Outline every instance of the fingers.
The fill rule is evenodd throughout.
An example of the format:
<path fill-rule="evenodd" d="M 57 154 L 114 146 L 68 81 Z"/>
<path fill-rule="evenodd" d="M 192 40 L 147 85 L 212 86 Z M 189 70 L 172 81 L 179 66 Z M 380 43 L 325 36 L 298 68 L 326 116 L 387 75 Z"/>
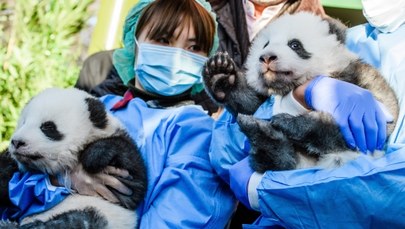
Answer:
<path fill-rule="evenodd" d="M 356 144 L 361 152 L 366 153 L 368 149 L 368 151 L 373 152 L 377 149 L 381 150 L 384 146 L 386 140 L 386 136 L 387 126 L 386 117 L 384 113 L 375 102 L 375 106 L 370 106 L 362 111 L 361 107 L 356 108 L 360 110 L 354 113 L 358 115 L 351 115 L 349 119 L 350 128 L 352 129 L 352 133 L 354 137 Z"/>
<path fill-rule="evenodd" d="M 377 146 L 377 140 L 379 129 L 376 119 L 376 113 L 374 112 L 367 112 L 364 114 L 363 121 L 365 129 L 366 145 L 366 149 L 371 152 L 374 152 Z"/>
<path fill-rule="evenodd" d="M 335 119 L 337 123 L 340 128 L 342 134 L 349 148 L 354 149 L 355 149 L 357 145 L 353 134 L 352 125 L 350 125 L 349 120 L 350 117 L 349 116 L 350 113 L 347 112 L 347 108 L 345 106 L 342 110 L 342 107 L 338 107 L 336 110 Z"/>
<path fill-rule="evenodd" d="M 98 195 L 107 200 L 114 203 L 119 203 L 119 199 L 105 186 L 103 185 L 96 185 L 94 188 L 94 189 L 97 194 Z"/>
<path fill-rule="evenodd" d="M 376 112 L 376 123 L 378 127 L 377 142 L 376 148 L 379 150 L 382 150 L 386 141 L 387 135 L 387 121 L 391 121 L 389 120 L 387 120 L 386 114 L 380 109 L 379 108 L 381 107 L 377 107 Z"/>
<path fill-rule="evenodd" d="M 338 124 L 340 128 L 342 134 L 349 148 L 354 149 L 356 148 L 356 143 L 354 137 L 352 133 L 352 131 L 349 126 L 348 120 L 347 119 L 339 122 L 338 120 Z"/>
<path fill-rule="evenodd" d="M 349 117 L 349 125 L 353 135 L 356 144 L 358 148 L 361 152 L 366 153 L 367 151 L 367 144 L 366 137 L 365 126 L 363 122 L 365 113 L 362 111 L 358 111 L 356 112 L 352 112 L 352 113 Z"/>
<path fill-rule="evenodd" d="M 98 196 L 108 200 L 114 203 L 118 203 L 120 201 L 108 187 L 112 188 L 125 195 L 132 195 L 132 190 L 125 186 L 117 177 L 127 178 L 131 178 L 127 170 L 120 169 L 109 166 L 102 172 L 95 174 L 89 174 L 83 170 L 80 164 L 70 175 L 72 184 L 72 188 L 76 190 L 78 193 L 83 195 Z"/>
<path fill-rule="evenodd" d="M 113 176 L 112 176 L 108 174 L 100 173 L 96 175 L 98 179 L 102 180 L 101 181 L 101 184 L 103 184 L 112 188 L 125 195 L 132 195 L 132 190 L 130 189 L 126 186 L 123 183 Z"/>
<path fill-rule="evenodd" d="M 107 166 L 104 170 L 105 173 L 113 176 L 118 176 L 124 178 L 132 178 L 129 174 L 128 170 L 122 169 L 117 168 L 112 166 Z"/>
<path fill-rule="evenodd" d="M 101 184 L 93 184 L 90 186 L 84 186 L 80 185 L 76 187 L 76 191 L 80 194 L 82 195 L 93 196 L 97 196 L 107 200 L 114 203 L 118 203 L 119 201 L 117 197 L 105 186 Z"/>

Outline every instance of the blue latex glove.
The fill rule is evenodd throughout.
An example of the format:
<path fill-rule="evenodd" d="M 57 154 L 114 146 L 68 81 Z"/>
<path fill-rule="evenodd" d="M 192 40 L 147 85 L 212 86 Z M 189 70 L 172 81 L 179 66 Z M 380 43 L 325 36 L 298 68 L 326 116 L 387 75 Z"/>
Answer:
<path fill-rule="evenodd" d="M 318 76 L 311 81 L 305 91 L 305 101 L 310 108 L 315 110 L 328 112 L 333 116 L 339 126 L 344 137 L 349 147 L 354 148 L 357 146 L 364 154 L 368 150 L 372 152 L 376 149 L 382 149 L 386 139 L 386 124 L 389 118 L 385 115 L 379 104 L 374 98 L 370 92 L 353 84 L 327 77 L 322 76 Z"/>
<path fill-rule="evenodd" d="M 247 157 L 242 160 L 236 163 L 230 167 L 229 171 L 230 183 L 230 187 L 237 199 L 250 209 L 251 209 L 248 196 L 248 186 L 250 178 L 254 171 L 251 168 L 249 164 L 249 157 Z"/>

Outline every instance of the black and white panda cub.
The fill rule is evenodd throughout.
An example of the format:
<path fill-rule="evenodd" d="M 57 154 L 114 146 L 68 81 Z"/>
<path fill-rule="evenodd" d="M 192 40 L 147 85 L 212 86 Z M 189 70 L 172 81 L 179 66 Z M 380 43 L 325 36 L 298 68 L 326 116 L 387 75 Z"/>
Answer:
<path fill-rule="evenodd" d="M 225 53 L 219 53 L 208 60 L 203 70 L 204 82 L 206 90 L 214 100 L 228 108 L 234 115 L 238 115 L 237 121 L 241 129 L 247 136 L 252 146 L 251 155 L 251 166 L 255 171 L 262 172 L 269 170 L 286 170 L 312 166 L 335 167 L 358 156 L 358 152 L 351 150 L 347 147 L 338 127 L 330 115 L 322 112 L 311 112 L 296 116 L 284 113 L 274 115 L 270 121 L 256 120 L 252 115 L 263 101 L 271 95 L 276 95 L 276 99 L 286 95 L 299 85 L 318 75 L 325 75 L 352 83 L 371 91 L 377 100 L 385 105 L 394 118 L 394 122 L 388 125 L 388 134 L 392 133 L 398 114 L 398 104 L 396 96 L 388 84 L 376 69 L 362 61 L 345 47 L 345 32 L 347 28 L 341 22 L 331 18 L 324 19 L 307 12 L 302 12 L 294 14 L 282 16 L 267 25 L 253 41 L 244 71 L 237 70 L 233 60 Z"/>
<path fill-rule="evenodd" d="M 132 195 L 126 196 L 113 189 L 110 190 L 118 197 L 120 203 L 112 203 L 99 197 L 71 194 L 59 204 L 45 212 L 25 218 L 19 226 L 23 228 L 46 228 L 50 227 L 63 228 L 135 228 L 137 223 L 136 209 L 143 200 L 146 193 L 147 185 L 146 167 L 137 147 L 119 121 L 105 110 L 103 103 L 96 98 L 83 91 L 74 88 L 66 89 L 51 88 L 45 90 L 32 98 L 24 108 L 22 112 L 8 150 L 0 155 L 1 174 L 0 187 L 1 206 L 6 207 L 11 205 L 8 195 L 8 182 L 13 173 L 17 170 L 39 172 L 54 175 L 61 175 L 69 181 L 67 174 L 75 168 L 91 174 L 102 172 L 109 166 L 128 170 L 130 177 L 116 177 L 132 190 Z M 7 222 L 2 223 L 3 228 L 7 228 Z M 9 227 L 18 225 L 9 222 Z"/>

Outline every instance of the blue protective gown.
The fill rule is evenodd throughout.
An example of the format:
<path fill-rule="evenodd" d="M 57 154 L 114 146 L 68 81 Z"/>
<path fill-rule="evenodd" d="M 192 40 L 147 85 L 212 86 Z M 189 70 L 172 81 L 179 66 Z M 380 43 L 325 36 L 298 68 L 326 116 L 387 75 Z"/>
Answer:
<path fill-rule="evenodd" d="M 177 108 L 163 109 L 149 108 L 143 100 L 135 98 L 131 100 L 125 108 L 112 113 L 123 122 L 132 137 L 138 145 L 148 168 L 148 191 L 144 202 L 139 210 L 141 215 L 140 228 L 224 228 L 230 217 L 234 206 L 234 199 L 229 188 L 214 171 L 210 163 L 208 154 L 211 138 L 213 121 L 199 106 L 185 106 Z M 107 108 L 111 108 L 121 97 L 117 96 L 108 96 L 102 98 Z"/>
<path fill-rule="evenodd" d="M 111 112 L 112 114 L 122 121 L 131 136 L 138 145 L 147 165 L 148 173 L 148 191 L 144 201 L 137 211 L 140 213 L 140 228 L 224 228 L 229 220 L 235 206 L 235 200 L 228 186 L 215 172 L 210 163 L 208 154 L 211 138 L 213 120 L 198 106 L 187 106 L 165 109 L 150 108 L 142 99 L 134 98 L 125 107 Z M 14 178 L 9 185 L 20 183 L 19 187 L 11 189 L 11 197 L 20 208 L 20 210 L 10 209 L 3 210 L 3 215 L 25 216 L 48 209 L 63 200 L 65 192 L 60 193 L 50 192 L 54 189 L 50 184 L 47 176 L 43 175 L 37 178 L 29 175 L 30 182 L 36 184 L 35 190 L 28 190 L 25 179 Z M 110 95 L 100 98 L 109 109 L 123 97 Z M 37 203 L 26 206 L 18 203 L 20 199 L 30 200 L 29 203 Z M 40 198 L 35 195 L 40 192 L 44 196 L 52 196 L 45 198 Z"/>
<path fill-rule="evenodd" d="M 405 58 L 405 24 L 393 34 L 383 34 L 366 24 L 349 29 L 347 46 L 369 63 L 377 67 L 394 89 L 398 97 L 401 108 L 397 125 L 388 142 L 386 149 L 387 155 L 381 159 L 373 160 L 364 155 L 357 159 L 337 169 L 323 170 L 316 168 L 276 172 L 267 170 L 258 187 L 259 205 L 262 216 L 252 225 L 245 225 L 245 228 L 272 228 L 277 225 L 288 228 L 405 228 L 405 132 L 404 128 Z M 229 181 L 229 175 L 228 170 L 230 166 L 247 156 L 250 148 L 245 136 L 241 132 L 233 117 L 228 112 L 224 112 L 214 126 L 210 155 L 214 167 L 224 180 Z M 271 117 L 273 101 L 270 97 L 255 113 L 256 117 L 267 119 Z"/>

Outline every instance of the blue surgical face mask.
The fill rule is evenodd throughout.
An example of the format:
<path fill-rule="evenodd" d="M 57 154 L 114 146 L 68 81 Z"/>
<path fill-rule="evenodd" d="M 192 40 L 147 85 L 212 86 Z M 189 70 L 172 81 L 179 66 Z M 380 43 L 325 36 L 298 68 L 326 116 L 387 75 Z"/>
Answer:
<path fill-rule="evenodd" d="M 142 86 L 148 92 L 165 96 L 171 96 L 180 94 L 191 88 L 195 84 L 202 83 L 202 78 L 201 74 L 202 68 L 207 59 L 208 58 L 179 48 L 156 45 L 145 43 L 140 43 L 138 46 L 136 64 L 134 68 L 136 75 L 138 81 Z"/>

